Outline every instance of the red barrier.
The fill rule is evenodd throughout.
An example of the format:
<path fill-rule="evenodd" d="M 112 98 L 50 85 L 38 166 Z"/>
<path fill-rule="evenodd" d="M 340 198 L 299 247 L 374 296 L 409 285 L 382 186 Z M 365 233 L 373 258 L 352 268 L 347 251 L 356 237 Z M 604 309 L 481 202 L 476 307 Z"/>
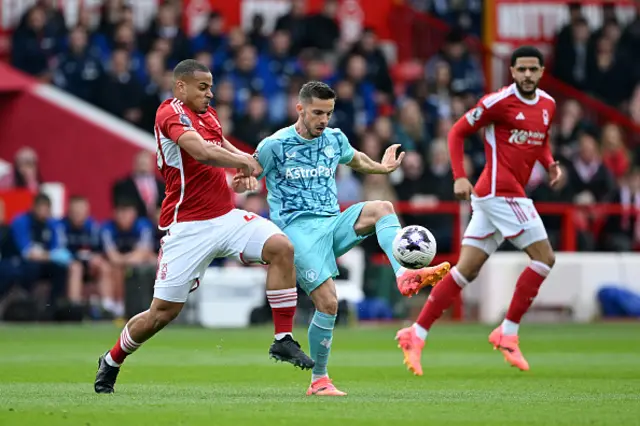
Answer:
<path fill-rule="evenodd" d="M 4 223 L 10 223 L 17 215 L 29 210 L 31 207 L 34 196 L 34 194 L 30 191 L 22 189 L 18 189 L 14 190 L 8 190 L 0 191 L 0 200 L 4 205 Z"/>

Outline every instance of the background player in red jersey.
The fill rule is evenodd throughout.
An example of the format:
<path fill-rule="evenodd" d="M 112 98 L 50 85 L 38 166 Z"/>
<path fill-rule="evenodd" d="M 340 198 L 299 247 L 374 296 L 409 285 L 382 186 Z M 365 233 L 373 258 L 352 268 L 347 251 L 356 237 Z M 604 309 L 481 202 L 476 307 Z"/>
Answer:
<path fill-rule="evenodd" d="M 100 357 L 94 388 L 97 393 L 112 393 L 120 367 L 125 358 L 174 319 L 180 312 L 190 292 L 196 289 L 206 269 L 214 258 L 235 257 L 245 263 L 259 262 L 270 264 L 267 279 L 267 296 L 272 309 L 275 327 L 275 339 L 269 351 L 271 357 L 291 363 L 304 369 L 312 368 L 314 363 L 301 349 L 292 336 L 293 319 L 297 302 L 293 247 L 285 235 L 271 222 L 258 216 L 234 207 L 224 168 L 236 168 L 240 174 L 246 177 L 260 174 L 261 168 L 252 156 L 239 151 L 225 139 L 215 111 L 209 104 L 212 98 L 212 76 L 207 67 L 193 60 L 186 60 L 178 64 L 174 70 L 174 98 L 162 102 L 156 114 L 155 132 L 157 143 L 157 162 L 166 182 L 166 197 L 163 202 L 159 224 L 160 229 L 166 230 L 166 236 L 162 239 L 153 299 L 150 309 L 135 316 L 127 323 L 113 348 Z"/>
<path fill-rule="evenodd" d="M 524 187 L 530 177 L 534 165 L 538 160 L 548 171 L 551 185 L 555 186 L 561 175 L 561 170 L 551 155 L 548 139 L 550 125 L 555 112 L 555 100 L 537 87 L 544 71 L 543 57 L 539 50 L 530 46 L 523 46 L 514 51 L 511 58 L 511 72 L 515 83 L 497 92 L 486 96 L 453 126 L 448 141 L 454 177 L 454 193 L 460 199 L 472 201 L 473 214 L 464 235 L 459 261 L 446 277 L 434 288 L 414 325 L 399 331 L 396 337 L 403 352 L 407 366 L 415 375 L 422 375 L 421 352 L 430 327 L 453 302 L 463 288 L 475 279 L 484 263 L 506 238 L 531 258 L 530 266 L 524 270 L 519 279 L 505 321 L 490 334 L 489 341 L 495 348 L 500 350 L 510 364 L 524 370 L 530 369 L 519 348 L 518 329 L 521 319 L 529 308 L 554 264 L 555 257 L 542 222 L 531 200 L 526 197 Z M 475 187 L 468 180 L 463 167 L 464 139 L 484 127 L 486 165 Z"/>

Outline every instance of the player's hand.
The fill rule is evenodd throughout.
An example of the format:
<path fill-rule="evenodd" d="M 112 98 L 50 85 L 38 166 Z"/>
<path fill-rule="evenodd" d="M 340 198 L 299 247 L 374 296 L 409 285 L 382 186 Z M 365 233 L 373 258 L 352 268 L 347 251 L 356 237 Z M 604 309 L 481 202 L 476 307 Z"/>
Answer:
<path fill-rule="evenodd" d="M 244 165 L 237 169 L 239 173 L 246 177 L 255 176 L 255 177 L 259 176 L 262 172 L 262 168 L 258 162 L 251 155 L 243 156 L 243 161 Z"/>
<path fill-rule="evenodd" d="M 231 186 L 235 193 L 243 193 L 247 191 L 251 191 L 252 192 L 258 190 L 258 182 L 256 178 L 252 176 L 251 177 L 247 177 L 240 174 L 236 174 L 233 179 Z"/>
<path fill-rule="evenodd" d="M 454 194 L 458 199 L 463 200 L 469 200 L 472 194 L 476 195 L 475 194 L 473 187 L 470 181 L 466 178 L 457 178 L 454 183 Z"/>
<path fill-rule="evenodd" d="M 394 144 L 387 148 L 383 156 L 381 163 L 384 168 L 385 173 L 390 173 L 396 170 L 400 166 L 405 154 L 403 151 L 398 157 L 397 155 L 397 151 L 401 144 Z"/>
<path fill-rule="evenodd" d="M 563 174 L 562 170 L 558 161 L 556 161 L 550 165 L 548 171 L 550 181 L 549 182 L 550 186 L 553 188 L 557 186 L 561 179 Z"/>

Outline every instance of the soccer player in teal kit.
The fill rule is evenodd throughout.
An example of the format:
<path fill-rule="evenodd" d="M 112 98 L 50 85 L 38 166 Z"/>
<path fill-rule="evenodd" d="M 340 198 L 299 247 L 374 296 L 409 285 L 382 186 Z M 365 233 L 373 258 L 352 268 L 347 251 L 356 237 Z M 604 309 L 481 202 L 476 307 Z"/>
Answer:
<path fill-rule="evenodd" d="M 260 143 L 254 155 L 264 170 L 259 178 L 266 177 L 271 220 L 282 229 L 294 245 L 297 281 L 313 300 L 316 310 L 309 328 L 310 356 L 316 361 L 307 395 L 343 396 L 347 394 L 335 388 L 328 376 L 327 367 L 338 303 L 334 280 L 338 273 L 336 259 L 361 242 L 364 238 L 375 233 L 396 274 L 398 288 L 404 296 L 414 295 L 423 287 L 436 284 L 448 272 L 450 265 L 446 262 L 436 266 L 413 270 L 402 268 L 394 258 L 392 252 L 392 241 L 401 227 L 391 203 L 387 201 L 372 201 L 355 204 L 341 213 L 338 204 L 335 177 L 337 165 L 344 164 L 359 172 L 369 174 L 389 174 L 400 166 L 404 154 L 397 155 L 398 144 L 387 149 L 381 162 L 376 162 L 352 147 L 342 131 L 327 127 L 334 108 L 336 94 L 327 84 L 313 81 L 305 84 L 299 93 L 298 120 L 294 125 L 281 129 Z M 249 185 L 248 179 L 239 175 L 234 178 L 233 189 L 242 193 Z"/>

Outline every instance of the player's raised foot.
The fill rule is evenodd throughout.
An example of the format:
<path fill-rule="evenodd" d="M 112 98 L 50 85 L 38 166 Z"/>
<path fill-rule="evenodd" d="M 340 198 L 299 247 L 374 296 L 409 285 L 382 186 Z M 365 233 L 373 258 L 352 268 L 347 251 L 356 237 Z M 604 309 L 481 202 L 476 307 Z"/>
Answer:
<path fill-rule="evenodd" d="M 289 334 L 280 340 L 274 340 L 269 350 L 270 357 L 279 361 L 291 363 L 291 364 L 304 370 L 314 368 L 315 362 L 302 351 L 298 342 L 294 340 Z"/>
<path fill-rule="evenodd" d="M 445 262 L 432 267 L 427 267 L 415 270 L 407 269 L 401 275 L 397 277 L 397 285 L 401 295 L 410 297 L 417 293 L 423 288 L 427 286 L 434 286 L 443 279 L 445 275 L 449 272 L 451 266 L 449 262 Z"/>
<path fill-rule="evenodd" d="M 501 326 L 498 326 L 489 336 L 489 342 L 494 348 L 500 350 L 506 361 L 511 365 L 518 368 L 522 371 L 529 371 L 529 365 L 520 350 L 519 345 L 519 340 L 517 335 L 503 335 Z"/>
<path fill-rule="evenodd" d="M 94 389 L 96 393 L 102 393 L 106 394 L 110 393 L 114 393 L 114 388 L 116 380 L 120 370 L 120 367 L 112 367 L 106 362 L 105 357 L 108 352 L 106 352 L 98 358 L 98 368 L 94 385 Z"/>
<path fill-rule="evenodd" d="M 306 393 L 307 396 L 315 395 L 320 396 L 346 396 L 346 393 L 337 389 L 333 384 L 331 380 L 328 376 L 324 376 L 312 382 L 308 389 Z"/>
<path fill-rule="evenodd" d="M 417 335 L 414 327 L 408 327 L 398 331 L 395 338 L 398 342 L 398 347 L 402 349 L 404 356 L 404 360 L 403 362 L 414 375 L 422 376 L 423 372 L 421 364 L 421 354 L 425 344 L 424 340 L 420 339 Z"/>

